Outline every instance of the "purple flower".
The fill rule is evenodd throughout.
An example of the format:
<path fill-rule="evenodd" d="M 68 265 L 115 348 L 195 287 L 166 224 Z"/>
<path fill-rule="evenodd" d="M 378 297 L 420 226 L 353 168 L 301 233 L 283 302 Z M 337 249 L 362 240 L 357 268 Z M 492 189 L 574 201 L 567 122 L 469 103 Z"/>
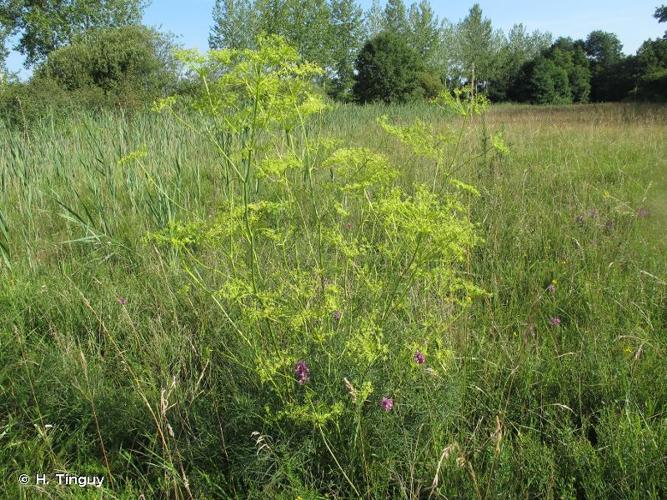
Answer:
<path fill-rule="evenodd" d="M 383 397 L 380 403 L 381 408 L 386 412 L 388 412 L 392 411 L 394 403 L 393 404 L 393 399 L 387 397 Z"/>
<path fill-rule="evenodd" d="M 561 324 L 561 320 L 560 318 L 556 316 L 557 317 L 551 317 L 549 320 L 550 324 L 553 326 L 560 326 Z"/>
<path fill-rule="evenodd" d="M 425 355 L 420 351 L 416 351 L 414 355 L 414 359 L 417 364 L 421 365 L 425 363 L 426 359 L 425 360 Z"/>
<path fill-rule="evenodd" d="M 340 321 L 342 315 L 341 311 L 337 310 L 332 313 L 332 315 L 333 319 L 338 322 L 339 321 Z"/>
<path fill-rule="evenodd" d="M 128 301 L 127 300 L 127 299 L 123 297 L 119 297 L 118 296 L 117 301 L 120 305 L 126 305 Z"/>
<path fill-rule="evenodd" d="M 295 370 L 295 375 L 299 384 L 302 385 L 309 381 L 310 375 L 310 371 L 308 366 L 304 360 L 301 360 L 296 363 Z"/>
<path fill-rule="evenodd" d="M 556 290 L 555 284 L 552 282 L 546 287 L 546 291 L 547 291 L 550 293 L 554 294 Z"/>

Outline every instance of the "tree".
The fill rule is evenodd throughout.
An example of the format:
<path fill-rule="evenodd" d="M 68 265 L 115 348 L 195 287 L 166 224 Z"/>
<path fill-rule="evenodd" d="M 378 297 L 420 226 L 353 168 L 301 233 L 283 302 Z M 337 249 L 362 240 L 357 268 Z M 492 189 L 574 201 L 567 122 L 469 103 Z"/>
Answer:
<path fill-rule="evenodd" d="M 571 94 L 567 72 L 563 68 L 559 68 L 552 60 L 543 57 L 539 57 L 536 61 L 534 65 L 530 82 L 533 102 L 539 104 L 566 104 L 572 102 Z"/>
<path fill-rule="evenodd" d="M 635 84 L 635 96 L 640 99 L 645 100 L 667 100 L 667 38 L 651 40 L 645 41 L 639 49 L 636 55 L 634 68 Z"/>
<path fill-rule="evenodd" d="M 373 0 L 371 6 L 365 15 L 364 23 L 366 39 L 369 39 L 382 32 L 384 21 L 384 13 L 380 4 L 379 0 Z"/>
<path fill-rule="evenodd" d="M 407 36 L 409 31 L 405 4 L 404 4 L 403 0 L 387 0 L 384 11 L 383 30 L 406 36 Z"/>
<path fill-rule="evenodd" d="M 0 0 L 0 82 L 3 82 L 3 76 L 6 69 L 5 64 L 10 51 L 10 47 L 8 47 L 8 41 L 15 32 L 18 24 L 19 2 L 21 0 Z"/>
<path fill-rule="evenodd" d="M 590 33 L 585 42 L 585 49 L 587 54 L 594 66 L 603 67 L 608 67 L 620 61 L 623 56 L 622 49 L 623 45 L 614 33 L 597 30 Z"/>
<path fill-rule="evenodd" d="M 591 77 L 589 67 L 589 63 L 584 50 L 584 42 L 580 40 L 574 41 L 569 38 L 558 38 L 549 48 L 545 50 L 535 59 L 524 64 L 512 85 L 508 90 L 508 96 L 512 99 L 543 104 L 563 104 L 575 102 L 587 102 L 589 98 Z"/>
<path fill-rule="evenodd" d="M 570 38 L 559 37 L 548 50 L 544 52 L 545 56 L 554 63 L 557 69 L 564 72 L 567 76 L 568 84 L 566 91 L 562 85 L 556 102 L 562 103 L 565 102 L 588 102 L 591 91 L 591 76 L 589 64 L 584 48 L 585 42 L 581 40 L 573 40 Z"/>
<path fill-rule="evenodd" d="M 657 21 L 660 23 L 667 22 L 667 8 L 666 4 L 656 8 L 656 10 L 654 14 L 654 17 L 659 20 Z M 664 38 L 667 39 L 667 31 L 665 31 Z"/>
<path fill-rule="evenodd" d="M 386 103 L 397 102 L 406 102 L 416 98 L 420 95 L 419 75 L 422 68 L 417 53 L 408 45 L 403 37 L 393 32 L 382 32 L 371 39 L 364 45 L 357 58 L 355 66 L 357 71 L 353 91 L 358 102 L 364 103 L 376 101 L 381 101 Z"/>
<path fill-rule="evenodd" d="M 9 31 L 4 25 L 0 25 L 0 83 L 2 83 L 4 75 L 6 69 L 5 65 L 6 61 L 9 51 L 6 46 L 6 41 L 9 37 Z"/>
<path fill-rule="evenodd" d="M 77 36 L 91 29 L 118 27 L 140 24 L 148 0 L 53 0 L 49 1 L 39 0 L 5 0 L 4 5 L 8 5 L 15 22 L 15 29 L 20 34 L 16 49 L 26 56 L 26 66 L 31 66 L 45 59 L 50 52 L 73 42 Z"/>
<path fill-rule="evenodd" d="M 326 0 L 256 0 L 254 8 L 257 19 L 257 34 L 277 35 L 281 36 L 292 46 L 296 48 L 301 56 L 308 61 L 315 63 L 330 71 L 332 67 L 332 48 L 335 43 L 332 39 L 331 22 L 331 11 Z"/>
<path fill-rule="evenodd" d="M 497 64 L 497 56 L 501 40 L 499 34 L 494 32 L 490 19 L 483 18 L 482 10 L 478 4 L 474 4 L 466 17 L 457 25 L 457 55 L 462 77 L 470 80 L 474 70 L 476 82 L 483 88 L 494 78 Z"/>
<path fill-rule="evenodd" d="M 436 55 L 440 48 L 440 33 L 438 17 L 434 13 L 428 1 L 429 0 L 422 0 L 417 4 L 412 4 L 409 10 L 408 19 L 410 44 L 426 64 L 430 66 L 434 65 Z"/>
<path fill-rule="evenodd" d="M 660 23 L 667 22 L 667 6 L 663 5 L 655 9 L 656 10 L 654 16 L 658 21 Z"/>
<path fill-rule="evenodd" d="M 667 40 L 663 39 L 658 39 L 654 40 L 648 40 L 643 43 L 637 51 L 637 60 L 642 73 L 653 73 L 667 68 Z"/>
<path fill-rule="evenodd" d="M 332 81 L 331 95 L 340 100 L 346 100 L 351 97 L 351 91 L 354 80 L 354 62 L 361 43 L 363 30 L 363 13 L 354 0 L 331 0 L 331 37 L 333 41 L 332 46 L 332 58 L 334 74 Z"/>
<path fill-rule="evenodd" d="M 511 28 L 498 53 L 495 78 L 489 84 L 488 92 L 490 100 L 497 101 L 503 101 L 509 98 L 512 87 L 516 86 L 523 65 L 535 58 L 552 45 L 552 35 L 535 31 L 529 34 L 523 24 L 516 24 Z"/>
<path fill-rule="evenodd" d="M 575 43 L 571 57 L 571 63 L 568 68 L 568 75 L 572 96 L 573 102 L 581 103 L 585 103 L 589 101 L 591 92 L 591 72 L 584 48 L 584 44 L 579 41 L 579 43 Z"/>
<path fill-rule="evenodd" d="M 211 29 L 209 37 L 209 47 L 213 49 L 232 48 L 232 49 L 245 48 L 250 48 L 254 46 L 257 30 L 255 25 L 256 21 L 254 14 L 255 12 L 251 0 L 216 0 L 213 11 L 213 17 L 214 23 Z"/>
<path fill-rule="evenodd" d="M 461 75 L 457 46 L 457 26 L 446 19 L 442 21 L 439 31 L 439 47 L 434 56 L 433 64 L 440 77 L 441 81 L 452 87 L 460 85 L 460 73 Z"/>
<path fill-rule="evenodd" d="M 297 50 L 303 59 L 321 66 L 325 71 L 325 76 L 321 79 L 332 96 L 343 99 L 348 99 L 353 81 L 354 61 L 363 39 L 363 13 L 354 0 L 217 0 L 213 11 L 214 22 L 209 39 L 209 45 L 213 48 L 253 48 L 258 35 L 278 35 Z"/>
<path fill-rule="evenodd" d="M 624 58 L 622 51 L 622 44 L 615 34 L 598 30 L 590 33 L 585 42 L 585 51 L 591 63 L 591 71 L 592 75 L 591 86 L 591 96 L 594 101 L 611 101 L 618 100 L 622 97 L 616 85 L 616 76 L 613 68 L 617 66 Z"/>

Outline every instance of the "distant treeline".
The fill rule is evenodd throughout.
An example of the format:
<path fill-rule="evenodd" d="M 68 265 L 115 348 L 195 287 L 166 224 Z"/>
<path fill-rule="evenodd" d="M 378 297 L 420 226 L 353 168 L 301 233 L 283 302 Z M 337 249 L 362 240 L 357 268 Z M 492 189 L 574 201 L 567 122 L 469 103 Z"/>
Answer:
<path fill-rule="evenodd" d="M 456 23 L 438 19 L 427 0 L 407 6 L 402 0 L 388 0 L 383 9 L 377 0 L 366 13 L 352 0 L 216 0 L 209 46 L 213 48 L 237 48 L 252 47 L 256 36 L 264 32 L 280 34 L 297 47 L 303 56 L 327 69 L 326 85 L 330 94 L 338 99 L 355 100 L 394 100 L 421 94 L 427 96 L 443 85 L 451 88 L 473 80 L 495 102 L 565 103 L 599 101 L 617 101 L 631 98 L 647 100 L 664 99 L 667 95 L 667 39 L 647 40 L 635 55 L 625 56 L 619 39 L 615 34 L 603 31 L 592 31 L 585 40 L 555 39 L 550 33 L 528 32 L 523 24 L 516 24 L 506 33 L 493 27 L 491 20 L 485 18 L 479 5 L 475 4 L 464 19 Z M 655 16 L 660 23 L 665 21 L 667 7 L 656 9 Z M 373 94 L 364 91 L 373 86 L 381 87 L 385 93 Z M 388 92 L 393 87 L 407 86 L 406 92 Z M 390 80 L 386 82 L 367 81 L 369 78 Z M 380 36 L 383 43 L 372 43 Z M 414 71 L 403 71 L 405 64 Z"/>
<path fill-rule="evenodd" d="M 209 40 L 210 48 L 253 49 L 259 34 L 280 34 L 307 60 L 324 68 L 321 88 L 335 100 L 353 102 L 385 101 L 391 102 L 434 97 L 444 89 L 472 83 L 494 102 L 560 103 L 667 99 L 667 38 L 645 41 L 635 55 L 623 55 L 621 42 L 615 34 L 596 30 L 582 40 L 555 38 L 549 33 L 529 32 L 519 23 L 506 32 L 494 28 L 477 4 L 457 24 L 438 18 L 427 0 L 407 6 L 402 0 L 388 0 L 383 8 L 377 0 L 366 12 L 353 0 L 215 0 Z M 146 0 L 61 0 L 53 3 L 36 0 L 0 0 L 0 118 L 25 122 L 49 105 L 61 111 L 70 107 L 107 107 L 136 108 L 168 93 L 193 91 L 191 81 L 173 56 L 174 38 L 141 25 Z M 33 75 L 28 82 L 21 82 L 4 67 L 10 46 L 24 55 Z M 653 13 L 659 22 L 667 21 L 667 7 L 661 6 Z"/>

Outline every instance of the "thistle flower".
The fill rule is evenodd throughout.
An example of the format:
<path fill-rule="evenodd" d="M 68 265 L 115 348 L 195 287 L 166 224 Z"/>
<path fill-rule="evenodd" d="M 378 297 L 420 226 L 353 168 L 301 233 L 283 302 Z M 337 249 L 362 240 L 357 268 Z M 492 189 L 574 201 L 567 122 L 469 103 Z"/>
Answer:
<path fill-rule="evenodd" d="M 383 397 L 380 403 L 381 408 L 386 412 L 388 412 L 392 411 L 394 403 L 392 398 L 384 397 Z"/>
<path fill-rule="evenodd" d="M 417 364 L 419 365 L 423 365 L 425 362 L 426 361 L 425 356 L 421 351 L 417 350 L 414 355 L 414 359 Z"/>
<path fill-rule="evenodd" d="M 296 363 L 295 368 L 295 375 L 299 384 L 303 385 L 310 380 L 310 371 L 308 366 L 304 360 L 301 360 Z"/>
<path fill-rule="evenodd" d="M 560 326 L 561 324 L 561 320 L 560 318 L 556 316 L 557 317 L 551 317 L 549 320 L 550 324 L 553 326 Z"/>

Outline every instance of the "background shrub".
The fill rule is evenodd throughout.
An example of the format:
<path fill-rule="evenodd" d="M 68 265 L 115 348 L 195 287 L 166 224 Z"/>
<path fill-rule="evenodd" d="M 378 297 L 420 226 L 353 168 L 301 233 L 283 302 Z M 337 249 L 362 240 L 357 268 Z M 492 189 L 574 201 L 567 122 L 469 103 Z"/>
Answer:
<path fill-rule="evenodd" d="M 127 26 L 129 27 L 101 29 L 86 33 L 71 45 L 51 52 L 45 63 L 37 71 L 35 77 L 39 79 L 50 79 L 64 90 L 71 91 L 93 88 L 100 89 L 107 100 L 126 106 L 137 106 L 148 100 L 152 100 L 172 90 L 176 79 L 176 64 L 171 55 L 172 43 L 167 36 L 144 26 Z"/>
<path fill-rule="evenodd" d="M 118 28 L 108 28 L 90 31 L 79 37 L 71 45 L 52 51 L 44 63 L 36 69 L 32 78 L 27 83 L 13 82 L 5 85 L 0 91 L 0 113 L 6 122 L 25 126 L 41 118 L 59 116 L 80 110 L 121 109 L 138 109 L 151 104 L 157 98 L 176 91 L 178 86 L 178 66 L 172 56 L 173 43 L 168 36 L 143 26 L 129 26 Z"/>

